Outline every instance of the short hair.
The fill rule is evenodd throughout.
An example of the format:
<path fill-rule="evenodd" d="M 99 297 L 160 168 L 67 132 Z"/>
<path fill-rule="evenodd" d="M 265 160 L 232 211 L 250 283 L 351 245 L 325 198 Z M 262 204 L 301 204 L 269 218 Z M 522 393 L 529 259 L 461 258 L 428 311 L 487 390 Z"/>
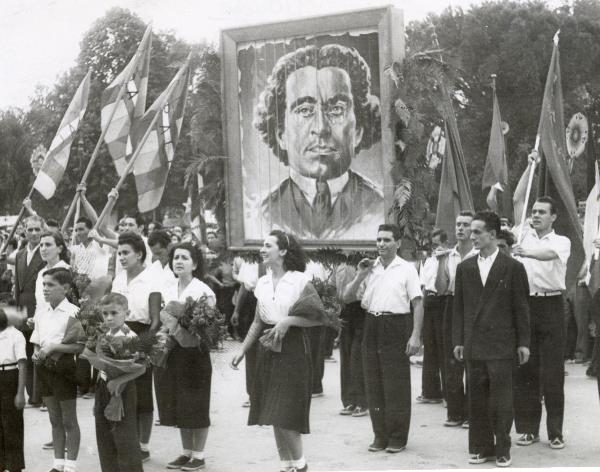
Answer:
<path fill-rule="evenodd" d="M 122 221 L 127 218 L 131 218 L 135 220 L 137 227 L 141 227 L 145 225 L 145 221 L 143 217 L 140 213 L 137 213 L 133 215 L 127 214 L 123 217 L 121 221 Z"/>
<path fill-rule="evenodd" d="M 118 240 L 118 245 L 130 245 L 134 252 L 142 254 L 141 262 L 143 263 L 147 257 L 147 253 L 146 246 L 141 236 L 136 233 L 129 231 L 127 231 L 119 235 Z"/>
<path fill-rule="evenodd" d="M 56 245 L 63 247 L 59 254 L 59 258 L 65 262 L 69 263 L 70 258 L 68 248 L 67 250 L 67 245 L 62 234 L 58 231 L 54 230 L 47 230 L 42 232 L 40 240 L 45 237 L 52 237 Z"/>
<path fill-rule="evenodd" d="M 4 331 L 7 328 L 8 324 L 8 318 L 4 310 L 0 308 L 0 332 Z"/>
<path fill-rule="evenodd" d="M 329 67 L 336 67 L 345 70 L 350 78 L 356 126 L 363 129 L 362 139 L 355 149 L 356 154 L 361 149 L 368 149 L 381 139 L 381 121 L 379 101 L 371 92 L 371 77 L 369 65 L 356 49 L 338 44 L 328 44 L 323 46 L 312 45 L 299 48 L 279 58 L 266 82 L 265 88 L 259 96 L 254 124 L 260 137 L 270 148 L 283 164 L 288 165 L 288 156 L 286 151 L 280 147 L 278 139 L 285 128 L 286 82 L 289 75 L 304 67 L 312 66 L 318 69 Z"/>
<path fill-rule="evenodd" d="M 127 297 L 119 293 L 111 292 L 111 293 L 104 295 L 101 299 L 99 303 L 99 307 L 110 305 L 118 305 L 128 311 L 128 301 Z"/>
<path fill-rule="evenodd" d="M 277 241 L 277 245 L 280 250 L 287 250 L 285 257 L 284 255 L 283 266 L 284 270 L 289 271 L 295 271 L 304 272 L 306 269 L 306 257 L 302 248 L 296 239 L 291 235 L 280 230 L 275 230 L 270 233 L 270 236 L 274 236 Z"/>
<path fill-rule="evenodd" d="M 60 226 L 58 221 L 55 219 L 54 219 L 51 218 L 46 220 L 46 226 L 49 227 L 54 227 L 58 228 Z"/>
<path fill-rule="evenodd" d="M 73 277 L 71 272 L 69 269 L 62 267 L 55 267 L 42 272 L 43 277 L 48 276 L 52 277 L 53 279 L 61 285 L 67 285 L 72 286 L 73 282 Z"/>
<path fill-rule="evenodd" d="M 29 222 L 32 221 L 37 221 L 44 230 L 45 225 L 45 221 L 44 220 L 41 216 L 37 215 L 33 215 L 28 217 L 27 217 L 24 222 L 25 228 Z"/>
<path fill-rule="evenodd" d="M 378 232 L 383 231 L 387 231 L 392 232 L 394 240 L 397 241 L 401 239 L 402 237 L 402 232 L 399 226 L 395 224 L 381 224 L 378 228 Z"/>
<path fill-rule="evenodd" d="M 497 239 L 501 239 L 505 241 L 509 247 L 513 245 L 515 241 L 515 239 L 513 235 L 510 231 L 504 230 L 500 230 L 498 234 L 497 235 Z"/>
<path fill-rule="evenodd" d="M 194 245 L 190 242 L 184 242 L 173 245 L 169 251 L 169 266 L 173 271 L 173 260 L 176 250 L 187 250 L 190 254 L 192 261 L 197 265 L 196 269 L 192 272 L 192 276 L 200 280 L 204 277 L 204 259 L 201 251 Z"/>
<path fill-rule="evenodd" d="M 91 230 L 93 227 L 93 225 L 91 221 L 88 217 L 82 216 L 81 217 L 77 219 L 76 224 L 82 223 L 85 224 L 86 228 Z"/>
<path fill-rule="evenodd" d="M 459 216 L 468 217 L 474 218 L 474 214 L 472 211 L 468 210 L 461 210 L 457 216 L 457 219 Z"/>
<path fill-rule="evenodd" d="M 148 237 L 148 244 L 150 247 L 159 244 L 162 248 L 167 248 L 171 242 L 171 238 L 168 232 L 164 230 L 155 230 L 150 233 Z"/>
<path fill-rule="evenodd" d="M 431 236 L 431 241 L 434 238 L 439 236 L 440 242 L 443 243 L 447 242 L 448 237 L 447 233 L 444 229 L 438 228 L 437 228 L 432 231 Z"/>
<path fill-rule="evenodd" d="M 552 197 L 548 196 L 540 196 L 542 197 L 538 197 L 535 201 L 535 203 L 545 203 L 550 205 L 550 213 L 552 214 L 556 214 L 557 212 L 556 203 L 554 199 Z"/>
<path fill-rule="evenodd" d="M 483 221 L 487 230 L 490 231 L 494 230 L 496 234 L 496 237 L 498 237 L 500 230 L 500 218 L 495 212 L 487 210 L 477 212 L 473 217 L 473 220 Z"/>

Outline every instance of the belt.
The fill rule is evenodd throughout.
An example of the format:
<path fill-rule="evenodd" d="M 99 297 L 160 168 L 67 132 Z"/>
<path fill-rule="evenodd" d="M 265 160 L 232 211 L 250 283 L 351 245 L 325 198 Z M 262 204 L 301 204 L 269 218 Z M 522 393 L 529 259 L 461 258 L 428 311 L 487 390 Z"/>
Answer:
<path fill-rule="evenodd" d="M 396 316 L 403 315 L 403 313 L 395 313 L 387 311 L 374 312 L 368 311 L 367 313 L 371 315 L 376 317 L 383 316 Z"/>
<path fill-rule="evenodd" d="M 0 371 L 8 371 L 18 369 L 18 363 L 12 363 L 8 364 L 0 365 Z"/>
<path fill-rule="evenodd" d="M 560 291 L 550 291 L 546 292 L 535 292 L 530 294 L 531 297 L 550 297 L 562 295 L 562 292 Z"/>
<path fill-rule="evenodd" d="M 426 290 L 425 293 L 426 296 L 431 297 L 444 297 L 452 294 L 449 292 L 442 294 L 438 294 L 437 292 L 429 290 Z"/>

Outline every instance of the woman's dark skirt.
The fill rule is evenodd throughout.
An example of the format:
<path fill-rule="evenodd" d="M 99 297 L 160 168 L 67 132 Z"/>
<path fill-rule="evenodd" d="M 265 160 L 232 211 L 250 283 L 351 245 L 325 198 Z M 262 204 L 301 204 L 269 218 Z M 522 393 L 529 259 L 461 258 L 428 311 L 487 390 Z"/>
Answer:
<path fill-rule="evenodd" d="M 194 429 L 210 427 L 210 419 L 209 415 L 211 388 L 212 367 L 209 352 L 202 352 L 197 348 L 184 348 L 177 344 L 169 355 L 166 368 L 162 369 L 156 368 L 161 372 L 156 379 L 157 388 L 156 392 L 161 426 L 175 426 L 179 428 Z"/>
<path fill-rule="evenodd" d="M 135 379 L 137 395 L 137 411 L 138 415 L 144 413 L 152 413 L 154 410 L 154 405 L 152 389 L 152 367 L 148 365 L 144 374 Z M 137 322 L 126 322 L 127 325 L 138 337 L 143 335 L 150 330 L 150 325 Z"/>
<path fill-rule="evenodd" d="M 304 434 L 309 434 L 309 419 L 312 383 L 312 374 L 310 348 L 304 328 L 291 327 L 288 331 L 283 340 L 281 352 L 273 352 L 265 347 L 257 340 L 257 355 L 255 373 L 250 396 L 251 402 L 248 425 L 270 425 L 284 429 L 292 430 Z"/>

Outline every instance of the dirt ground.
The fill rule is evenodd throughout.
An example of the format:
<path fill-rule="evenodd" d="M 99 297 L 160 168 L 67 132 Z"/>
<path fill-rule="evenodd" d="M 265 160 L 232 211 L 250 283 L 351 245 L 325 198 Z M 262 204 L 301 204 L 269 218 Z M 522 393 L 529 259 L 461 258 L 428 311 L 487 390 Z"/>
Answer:
<path fill-rule="evenodd" d="M 313 400 L 311 411 L 311 434 L 304 437 L 305 454 L 311 471 L 338 471 L 419 469 L 494 468 L 493 462 L 476 467 L 467 465 L 467 429 L 443 427 L 446 412 L 441 405 L 427 405 L 413 402 L 411 429 L 407 450 L 399 454 L 371 453 L 366 450 L 373 437 L 369 417 L 356 418 L 340 416 L 339 363 L 326 363 L 324 382 L 325 396 Z M 206 449 L 206 470 L 218 472 L 275 472 L 280 469 L 271 427 L 246 427 L 248 410 L 240 405 L 246 400 L 243 365 L 237 372 L 229 367 L 231 356 L 237 347 L 235 342 L 226 343 L 224 351 L 213 354 L 213 371 L 211 409 L 211 426 Z M 562 450 L 549 449 L 545 431 L 541 435 L 541 442 L 528 447 L 512 446 L 513 467 L 594 467 L 600 465 L 600 406 L 595 382 L 585 377 L 585 367 L 581 365 L 567 365 L 568 376 L 565 380 L 566 398 L 564 432 L 566 447 Z M 36 409 L 26 409 L 25 414 L 26 453 L 27 472 L 48 472 L 52 467 L 52 451 L 43 451 L 40 446 L 51 438 L 48 415 Z M 146 472 L 166 471 L 166 463 L 176 458 L 181 450 L 179 435 L 175 428 L 155 426 L 150 443 L 151 460 L 143 465 Z M 96 448 L 92 410 L 93 400 L 78 399 L 78 412 L 82 436 L 78 470 L 85 472 L 100 471 Z M 420 394 L 421 369 L 413 365 L 411 374 L 413 398 Z M 339 359 L 337 349 L 333 355 Z"/>

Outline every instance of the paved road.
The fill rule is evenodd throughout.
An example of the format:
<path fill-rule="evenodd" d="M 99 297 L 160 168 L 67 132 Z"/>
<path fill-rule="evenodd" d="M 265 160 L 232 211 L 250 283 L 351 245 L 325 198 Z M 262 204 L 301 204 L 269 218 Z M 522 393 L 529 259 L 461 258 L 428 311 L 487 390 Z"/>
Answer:
<path fill-rule="evenodd" d="M 372 438 L 369 418 L 343 417 L 339 415 L 339 363 L 326 363 L 324 384 L 325 396 L 314 400 L 311 412 L 311 434 L 305 437 L 305 450 L 311 471 L 477 468 L 467 464 L 467 430 L 444 427 L 445 411 L 441 405 L 413 404 L 412 424 L 408 448 L 400 454 L 370 453 L 366 449 Z M 259 472 L 280 470 L 271 429 L 267 427 L 247 427 L 246 423 L 248 410 L 240 406 L 245 399 L 244 370 L 234 371 L 227 365 L 237 343 L 227 343 L 224 351 L 213 355 L 213 391 L 211 409 L 212 424 L 206 449 L 206 469 L 218 472 Z M 566 448 L 559 451 L 549 449 L 546 436 L 542 433 L 542 442 L 526 448 L 514 446 L 512 452 L 514 467 L 541 467 L 596 466 L 600 463 L 600 406 L 595 382 L 585 378 L 585 366 L 568 364 L 566 382 L 566 417 L 564 429 Z M 50 439 L 50 428 L 47 414 L 29 408 L 25 413 L 26 425 L 26 460 L 28 472 L 48 472 L 52 463 L 52 451 L 41 451 L 41 444 Z M 151 441 L 151 460 L 143 465 L 146 472 L 166 471 L 165 464 L 179 455 L 181 447 L 177 430 L 169 427 L 155 427 Z M 93 400 L 79 399 L 78 410 L 82 435 L 82 443 L 78 467 L 83 472 L 100 471 L 96 448 L 92 412 Z M 412 367 L 413 398 L 420 393 L 420 368 Z M 486 464 L 478 468 L 493 468 L 493 464 Z"/>

